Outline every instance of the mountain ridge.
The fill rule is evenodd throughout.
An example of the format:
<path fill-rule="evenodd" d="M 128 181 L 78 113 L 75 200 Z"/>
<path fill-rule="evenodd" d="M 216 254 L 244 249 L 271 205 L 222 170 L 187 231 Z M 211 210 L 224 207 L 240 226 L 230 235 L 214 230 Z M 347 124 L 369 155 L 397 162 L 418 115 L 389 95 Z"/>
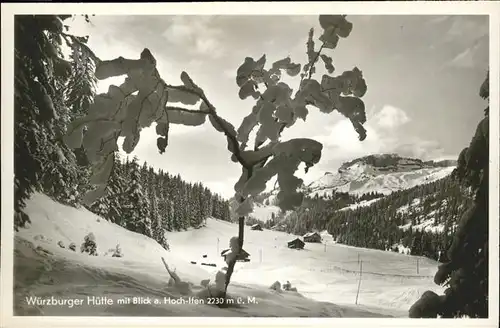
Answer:
<path fill-rule="evenodd" d="M 385 194 L 389 194 L 393 192 L 410 188 L 420 184 L 436 181 L 450 174 L 456 166 L 456 161 L 451 160 L 429 161 L 424 161 L 420 159 L 405 157 L 395 154 L 374 154 L 361 157 L 343 163 L 339 168 L 336 173 L 326 172 L 323 176 L 307 185 L 308 195 L 313 196 L 322 192 L 328 195 L 335 191 L 340 192 L 346 192 L 361 195 L 366 193 L 375 192 Z"/>
<path fill-rule="evenodd" d="M 341 172 L 350 166 L 358 162 L 363 162 L 379 168 L 383 168 L 392 169 L 396 167 L 402 168 L 406 167 L 409 169 L 416 169 L 415 166 L 419 169 L 426 168 L 456 166 L 457 162 L 456 160 L 432 160 L 424 161 L 418 158 L 404 157 L 395 153 L 383 153 L 381 154 L 373 154 L 357 158 L 343 163 L 340 167 L 338 171 Z"/>
<path fill-rule="evenodd" d="M 304 193 L 305 198 L 326 198 L 335 199 L 341 195 L 340 203 L 345 205 L 345 209 L 367 206 L 380 198 L 402 190 L 407 190 L 419 185 L 431 183 L 449 176 L 456 166 L 456 160 L 443 159 L 426 161 L 416 158 L 405 157 L 392 153 L 368 155 L 344 162 L 337 170 L 337 173 L 327 172 L 320 178 L 308 184 L 303 184 L 300 188 Z M 249 215 L 249 220 L 253 222 L 264 222 L 276 218 L 280 213 L 276 198 L 280 187 L 276 187 L 254 198 L 254 212 Z M 235 219 L 234 209 L 237 205 L 235 200 L 231 198 L 232 218 Z"/>

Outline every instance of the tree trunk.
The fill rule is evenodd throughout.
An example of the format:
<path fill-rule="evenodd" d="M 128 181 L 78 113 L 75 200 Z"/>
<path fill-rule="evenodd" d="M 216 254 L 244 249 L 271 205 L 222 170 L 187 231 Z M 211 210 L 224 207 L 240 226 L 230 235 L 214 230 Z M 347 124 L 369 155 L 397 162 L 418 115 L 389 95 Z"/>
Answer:
<path fill-rule="evenodd" d="M 236 263 L 239 255 L 243 249 L 244 236 L 245 216 L 240 216 L 238 220 L 239 226 L 238 240 L 239 252 L 228 264 L 228 268 L 226 273 L 226 277 L 225 288 L 221 296 L 226 300 L 226 295 L 228 286 Z M 251 178 L 253 174 L 253 169 L 249 169 L 247 173 L 247 179 Z M 245 197 L 240 197 L 239 202 L 242 203 L 245 201 Z M 221 306 L 226 306 L 227 301 Z"/>
<path fill-rule="evenodd" d="M 231 277 L 234 270 L 234 267 L 237 261 L 238 255 L 240 254 L 238 254 L 229 262 L 228 267 L 228 269 L 226 275 L 226 279 L 225 290 L 223 294 L 223 297 L 227 296 L 226 295 L 227 289 L 230 282 Z M 244 228 L 245 217 L 241 216 L 243 217 L 239 217 L 239 225 L 238 242 L 240 253 L 243 248 Z"/>

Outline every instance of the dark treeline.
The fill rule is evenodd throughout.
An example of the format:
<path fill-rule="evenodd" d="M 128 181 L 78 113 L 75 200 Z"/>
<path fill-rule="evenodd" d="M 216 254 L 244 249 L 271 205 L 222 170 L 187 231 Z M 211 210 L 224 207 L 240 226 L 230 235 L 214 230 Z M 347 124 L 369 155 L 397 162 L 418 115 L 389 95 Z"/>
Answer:
<path fill-rule="evenodd" d="M 326 230 L 340 243 L 360 247 L 397 251 L 396 245 L 401 245 L 410 249 L 412 255 L 423 255 L 437 260 L 441 254 L 440 260 L 445 261 L 445 251 L 449 246 L 451 238 L 455 231 L 458 218 L 464 213 L 472 201 L 471 194 L 450 177 L 405 190 L 394 192 L 387 196 L 381 197 L 377 194 L 368 194 L 360 196 L 355 196 L 344 193 L 334 193 L 329 197 L 325 198 L 319 197 L 307 198 L 299 209 L 286 215 L 277 215 L 271 220 L 265 223 L 265 227 L 274 227 L 278 230 L 300 235 L 310 231 L 319 231 Z M 341 209 L 355 203 L 360 199 L 368 200 L 377 198 L 381 198 L 368 206 L 362 206 L 352 209 Z M 425 224 L 426 228 L 418 227 Z"/>
<path fill-rule="evenodd" d="M 87 46 L 87 38 L 71 35 L 64 23 L 71 15 L 20 15 L 15 18 L 15 33 L 14 166 L 15 175 L 14 192 L 14 226 L 16 231 L 31 221 L 24 211 L 26 202 L 34 191 L 42 192 L 63 204 L 78 207 L 84 203 L 82 197 L 91 185 L 90 172 L 85 150 L 85 136 L 82 148 L 74 150 L 65 145 L 64 138 L 68 123 L 86 114 L 96 94 L 95 66 L 99 60 Z M 152 237 L 168 249 L 164 232 L 196 227 L 208 216 L 229 221 L 228 203 L 199 183 L 192 184 L 185 182 L 178 176 L 174 176 L 162 171 L 156 172 L 146 164 L 140 166 L 136 159 L 121 162 L 116 155 L 111 181 L 106 190 L 106 196 L 90 206 L 89 210 L 125 228 Z M 63 55 L 64 44 L 70 51 L 69 58 Z"/>

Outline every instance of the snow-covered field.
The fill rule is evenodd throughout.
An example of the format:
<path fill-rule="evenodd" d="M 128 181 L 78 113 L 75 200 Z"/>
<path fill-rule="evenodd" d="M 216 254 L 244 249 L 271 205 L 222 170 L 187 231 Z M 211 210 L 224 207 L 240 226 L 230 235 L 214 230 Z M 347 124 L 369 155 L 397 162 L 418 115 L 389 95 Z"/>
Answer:
<path fill-rule="evenodd" d="M 236 301 L 231 307 L 222 309 L 214 305 L 196 304 L 197 300 L 206 300 L 206 289 L 200 285 L 203 279 L 212 279 L 223 264 L 220 252 L 228 246 L 229 239 L 237 233 L 237 225 L 209 218 L 206 227 L 167 234 L 171 248 L 170 253 L 164 250 L 153 240 L 110 223 L 83 209 L 76 209 L 59 204 L 40 194 L 35 194 L 27 204 L 27 210 L 33 225 L 16 233 L 14 262 L 15 266 L 15 315 L 43 315 L 203 316 L 352 317 L 381 317 L 385 316 L 406 317 L 408 309 L 426 289 L 443 292 L 431 281 L 438 264 L 428 259 L 381 251 L 358 248 L 336 244 L 322 232 L 326 244 L 306 244 L 305 250 L 294 250 L 286 248 L 286 242 L 296 237 L 285 233 L 267 230 L 257 232 L 246 228 L 244 249 L 251 254 L 251 262 L 237 264 L 228 293 Z M 81 299 L 81 305 L 40 306 L 28 305 L 25 299 L 30 296 L 46 298 L 52 296 L 60 300 Z M 96 238 L 99 256 L 90 256 L 78 252 L 84 236 L 92 231 Z M 169 275 L 162 264 L 161 256 L 186 285 L 168 285 Z M 290 282 L 299 292 L 270 290 L 269 286 L 276 281 Z M 127 298 L 157 299 L 159 304 L 118 304 L 118 300 Z M 86 297 L 104 297 L 115 301 L 112 305 L 89 305 Z M 116 258 L 104 254 L 119 243 L 124 257 Z M 67 246 L 71 241 L 77 244 L 77 252 L 61 248 L 57 244 L 60 240 Z M 359 280 L 359 259 L 362 263 L 362 278 L 357 306 L 355 303 Z M 216 267 L 200 265 L 201 262 L 216 263 Z M 40 246 L 51 254 L 35 249 Z M 182 299 L 185 304 L 172 304 Z"/>

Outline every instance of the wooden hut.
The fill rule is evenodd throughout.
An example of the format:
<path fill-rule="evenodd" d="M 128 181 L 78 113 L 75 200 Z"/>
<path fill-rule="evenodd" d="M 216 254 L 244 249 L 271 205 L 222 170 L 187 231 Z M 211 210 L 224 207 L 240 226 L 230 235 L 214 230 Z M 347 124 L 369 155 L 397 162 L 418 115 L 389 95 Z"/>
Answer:
<path fill-rule="evenodd" d="M 237 261 L 240 262 L 249 262 L 250 260 L 249 258 L 250 254 L 243 249 L 243 251 L 242 249 L 237 257 Z M 221 256 L 225 259 L 223 260 L 226 261 L 226 257 L 231 253 L 231 249 L 226 249 L 221 252 Z"/>
<path fill-rule="evenodd" d="M 297 238 L 293 240 L 288 242 L 288 248 L 297 249 L 303 249 L 305 245 L 305 243 L 301 240 L 298 238 Z"/>
<path fill-rule="evenodd" d="M 251 226 L 251 230 L 263 231 L 263 230 L 260 224 L 255 224 Z"/>
<path fill-rule="evenodd" d="M 318 232 L 312 232 L 305 234 L 303 237 L 305 242 L 317 243 L 321 243 L 322 238 L 321 237 Z"/>

